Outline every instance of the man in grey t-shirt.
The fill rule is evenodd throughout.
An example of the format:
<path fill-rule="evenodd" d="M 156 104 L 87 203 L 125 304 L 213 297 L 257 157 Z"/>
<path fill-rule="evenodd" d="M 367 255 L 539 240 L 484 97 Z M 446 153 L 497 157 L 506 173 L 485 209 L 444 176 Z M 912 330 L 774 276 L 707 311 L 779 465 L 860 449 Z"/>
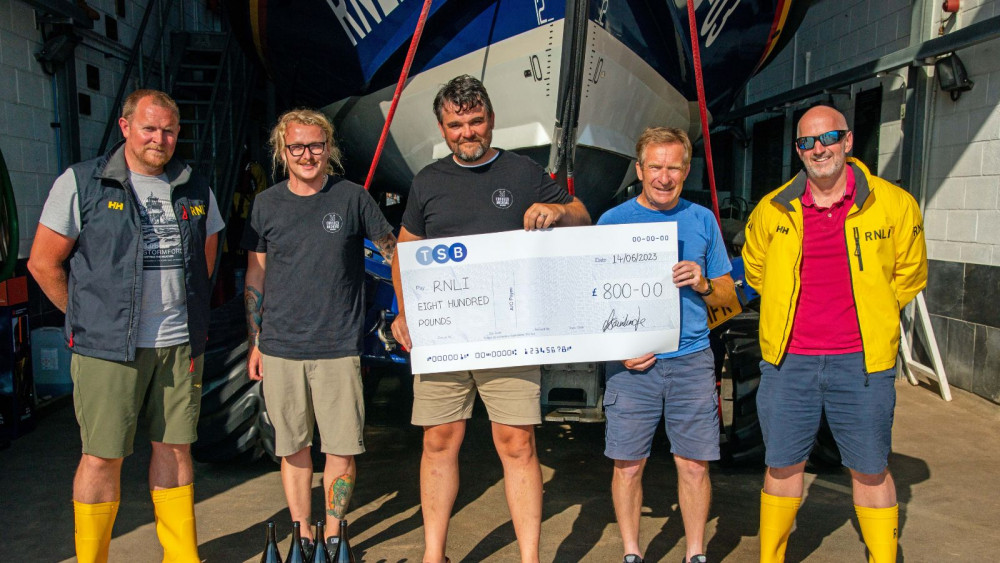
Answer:
<path fill-rule="evenodd" d="M 188 326 L 180 230 L 170 197 L 171 186 L 165 173 L 150 177 L 130 170 L 128 174 L 141 223 L 143 264 L 142 295 L 136 345 L 141 348 L 162 348 L 182 344 L 188 341 Z M 50 229 L 75 240 L 80 234 L 80 214 L 76 180 L 72 170 L 68 170 L 56 179 L 49 194 L 39 222 Z M 224 226 L 214 195 L 210 193 L 207 210 L 207 231 L 212 234 L 221 231 Z"/>
<path fill-rule="evenodd" d="M 101 157 L 75 165 L 57 179 L 46 202 L 28 262 L 30 272 L 51 302 L 66 314 L 66 340 L 73 353 L 71 372 L 74 383 L 74 404 L 81 432 L 83 454 L 73 484 L 76 553 L 80 562 L 107 561 L 112 528 L 120 500 L 120 476 L 123 459 L 131 453 L 139 414 L 148 421 L 152 450 L 148 479 L 156 517 L 156 530 L 167 561 L 199 562 L 194 512 L 193 469 L 189 446 L 196 438 L 204 350 L 207 337 L 211 271 L 214 265 L 222 219 L 207 181 L 182 162 L 172 159 L 179 129 L 179 112 L 176 103 L 162 91 L 138 90 L 126 98 L 119 124 L 125 141 Z M 69 258 L 69 272 L 63 264 Z"/>

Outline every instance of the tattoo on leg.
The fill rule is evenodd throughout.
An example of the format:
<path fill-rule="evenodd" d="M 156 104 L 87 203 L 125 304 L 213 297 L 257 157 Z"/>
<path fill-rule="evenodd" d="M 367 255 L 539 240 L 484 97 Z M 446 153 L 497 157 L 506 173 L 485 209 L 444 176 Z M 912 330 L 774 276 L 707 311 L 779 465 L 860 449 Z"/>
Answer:
<path fill-rule="evenodd" d="M 338 519 L 342 520 L 346 516 L 347 510 L 354 487 L 354 478 L 349 474 L 344 474 L 337 478 L 328 490 L 327 501 L 327 514 L 331 515 Z"/>

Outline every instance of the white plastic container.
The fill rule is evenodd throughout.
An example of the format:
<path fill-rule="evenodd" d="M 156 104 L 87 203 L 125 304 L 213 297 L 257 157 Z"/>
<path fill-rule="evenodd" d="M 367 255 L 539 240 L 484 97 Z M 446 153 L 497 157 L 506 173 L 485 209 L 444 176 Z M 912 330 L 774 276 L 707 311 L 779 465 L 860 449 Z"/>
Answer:
<path fill-rule="evenodd" d="M 72 383 L 70 373 L 70 364 L 71 354 L 64 341 L 62 329 L 57 327 L 42 327 L 31 331 L 32 359 L 36 396 L 39 400 L 51 397 L 58 397 L 72 392 Z"/>

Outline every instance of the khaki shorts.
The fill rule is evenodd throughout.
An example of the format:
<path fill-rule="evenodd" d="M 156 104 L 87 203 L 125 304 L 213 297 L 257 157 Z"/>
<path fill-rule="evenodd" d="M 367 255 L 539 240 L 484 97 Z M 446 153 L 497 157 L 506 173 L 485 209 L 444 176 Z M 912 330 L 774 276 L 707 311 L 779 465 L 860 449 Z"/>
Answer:
<path fill-rule="evenodd" d="M 192 361 L 190 345 L 186 344 L 162 348 L 138 348 L 133 362 L 117 362 L 73 354 L 71 362 L 71 375 L 74 386 L 73 396 L 77 420 L 80 424 L 83 453 L 109 459 L 126 457 L 131 454 L 139 416 L 149 424 L 150 441 L 172 444 L 189 444 L 195 441 L 202 394 L 203 355 Z"/>
<path fill-rule="evenodd" d="M 518 366 L 505 368 L 425 374 L 414 374 L 414 401 L 412 415 L 412 424 L 420 426 L 433 426 L 471 418 L 477 389 L 487 409 L 490 421 L 513 426 L 535 425 L 541 423 L 540 394 L 540 368 L 536 366 Z"/>
<path fill-rule="evenodd" d="M 264 398 L 268 413 L 275 430 L 275 456 L 286 457 L 312 445 L 314 426 L 319 428 L 322 452 L 342 456 L 364 453 L 363 430 L 365 412 L 359 356 L 332 359 L 310 360 L 295 360 L 263 355 L 263 384 Z"/>

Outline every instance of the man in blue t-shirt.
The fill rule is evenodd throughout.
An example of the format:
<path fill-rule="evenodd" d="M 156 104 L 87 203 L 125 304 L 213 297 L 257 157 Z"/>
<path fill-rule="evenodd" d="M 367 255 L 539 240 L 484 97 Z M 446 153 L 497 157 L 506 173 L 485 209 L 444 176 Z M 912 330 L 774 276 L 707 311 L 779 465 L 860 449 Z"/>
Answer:
<path fill-rule="evenodd" d="M 692 145 L 685 131 L 661 127 L 646 129 L 637 141 L 637 175 L 642 184 L 642 194 L 604 213 L 598 225 L 656 222 L 677 222 L 679 262 L 672 269 L 673 282 L 679 288 L 681 307 L 680 316 L 681 332 L 677 351 L 607 363 L 604 406 L 607 418 L 605 455 L 615 461 L 611 492 L 624 548 L 624 563 L 642 563 L 638 539 L 640 512 L 642 504 L 642 476 L 657 424 L 663 415 L 678 473 L 678 497 L 687 543 L 685 562 L 704 562 L 704 533 L 711 497 L 708 461 L 719 459 L 719 422 L 713 354 L 710 349 L 706 305 L 719 307 L 733 298 L 734 284 L 719 228 L 710 210 L 679 198 L 690 169 Z"/>

